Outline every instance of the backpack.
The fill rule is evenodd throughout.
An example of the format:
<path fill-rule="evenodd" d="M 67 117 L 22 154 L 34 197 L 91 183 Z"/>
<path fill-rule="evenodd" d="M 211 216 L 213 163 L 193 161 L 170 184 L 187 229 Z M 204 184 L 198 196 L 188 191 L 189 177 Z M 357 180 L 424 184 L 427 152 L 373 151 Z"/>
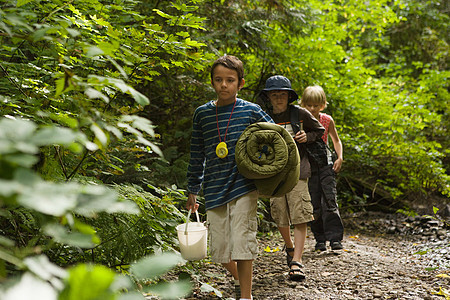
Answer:
<path fill-rule="evenodd" d="M 314 163 L 320 168 L 328 165 L 327 148 L 329 147 L 325 143 L 321 137 L 315 141 L 310 143 L 306 143 L 306 149 L 310 162 Z M 290 122 L 293 130 L 295 134 L 300 130 L 300 124 L 302 120 L 300 120 L 299 107 L 294 105 L 290 105 Z"/>

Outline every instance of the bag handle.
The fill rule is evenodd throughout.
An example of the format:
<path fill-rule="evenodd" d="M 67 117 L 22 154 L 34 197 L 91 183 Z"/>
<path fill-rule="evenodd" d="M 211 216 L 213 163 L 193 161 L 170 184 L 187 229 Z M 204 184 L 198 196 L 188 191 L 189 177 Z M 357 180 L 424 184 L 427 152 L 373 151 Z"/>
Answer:
<path fill-rule="evenodd" d="M 190 216 L 192 211 L 190 208 L 187 216 L 185 230 L 184 235 L 187 235 L 188 223 L 189 225 Z M 197 210 L 195 211 L 197 222 L 200 222 L 198 212 Z"/>

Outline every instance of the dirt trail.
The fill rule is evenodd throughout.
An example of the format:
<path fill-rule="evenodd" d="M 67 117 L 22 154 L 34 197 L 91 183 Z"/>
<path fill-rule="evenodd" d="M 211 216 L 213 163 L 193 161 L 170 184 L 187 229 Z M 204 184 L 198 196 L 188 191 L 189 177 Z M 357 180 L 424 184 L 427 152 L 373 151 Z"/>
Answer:
<path fill-rule="evenodd" d="M 286 265 L 284 252 L 280 251 L 270 252 L 263 251 L 268 247 L 272 250 L 276 248 L 282 249 L 283 244 L 280 236 L 276 234 L 272 237 L 260 238 L 260 254 L 254 265 L 254 277 L 253 296 L 255 300 L 264 299 L 437 299 L 445 299 L 445 297 L 432 294 L 443 288 L 450 289 L 450 280 L 447 276 L 437 277 L 438 274 L 450 275 L 450 269 L 428 271 L 425 269 L 429 260 L 426 256 L 414 255 L 417 244 L 412 241 L 407 241 L 404 236 L 398 235 L 372 236 L 347 234 L 344 239 L 344 250 L 334 251 L 328 250 L 324 252 L 314 252 L 314 241 L 308 228 L 308 234 L 303 261 L 305 267 L 306 279 L 302 282 L 292 282 L 288 280 L 288 269 Z M 201 289 L 199 283 L 195 288 L 192 295 L 185 299 L 225 299 L 234 297 L 233 288 L 231 284 L 231 277 L 225 276 L 222 268 L 212 264 L 206 263 L 201 265 L 199 280 L 207 283 L 223 293 L 221 298 L 212 293 Z"/>

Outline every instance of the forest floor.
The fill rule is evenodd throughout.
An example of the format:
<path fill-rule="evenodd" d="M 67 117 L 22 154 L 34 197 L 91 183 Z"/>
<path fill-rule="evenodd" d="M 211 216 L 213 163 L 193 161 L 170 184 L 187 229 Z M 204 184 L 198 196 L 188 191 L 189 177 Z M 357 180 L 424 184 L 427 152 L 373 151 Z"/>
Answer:
<path fill-rule="evenodd" d="M 259 237 L 259 256 L 254 262 L 253 299 L 397 299 L 450 299 L 450 231 L 447 226 L 433 220 L 420 218 L 410 219 L 391 216 L 366 214 L 343 217 L 346 228 L 346 232 L 343 242 L 344 249 L 337 251 L 328 250 L 323 252 L 314 252 L 315 242 L 309 228 L 303 257 L 306 279 L 301 282 L 288 281 L 288 269 L 281 236 L 277 233 Z M 206 262 L 193 264 L 197 273 L 192 294 L 185 299 L 229 299 L 235 297 L 231 277 L 225 273 L 222 266 Z"/>

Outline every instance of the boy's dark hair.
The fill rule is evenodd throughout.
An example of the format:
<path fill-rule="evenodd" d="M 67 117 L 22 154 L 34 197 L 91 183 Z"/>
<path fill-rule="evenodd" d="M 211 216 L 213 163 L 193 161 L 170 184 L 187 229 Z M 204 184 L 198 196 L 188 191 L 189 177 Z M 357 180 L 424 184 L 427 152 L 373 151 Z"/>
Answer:
<path fill-rule="evenodd" d="M 236 71 L 238 76 L 238 81 L 241 82 L 241 81 L 244 77 L 244 69 L 242 61 L 236 57 L 231 55 L 225 55 L 223 56 L 218 58 L 213 64 L 211 68 L 211 81 L 213 78 L 215 68 L 219 65 L 221 65 L 225 67 Z"/>

